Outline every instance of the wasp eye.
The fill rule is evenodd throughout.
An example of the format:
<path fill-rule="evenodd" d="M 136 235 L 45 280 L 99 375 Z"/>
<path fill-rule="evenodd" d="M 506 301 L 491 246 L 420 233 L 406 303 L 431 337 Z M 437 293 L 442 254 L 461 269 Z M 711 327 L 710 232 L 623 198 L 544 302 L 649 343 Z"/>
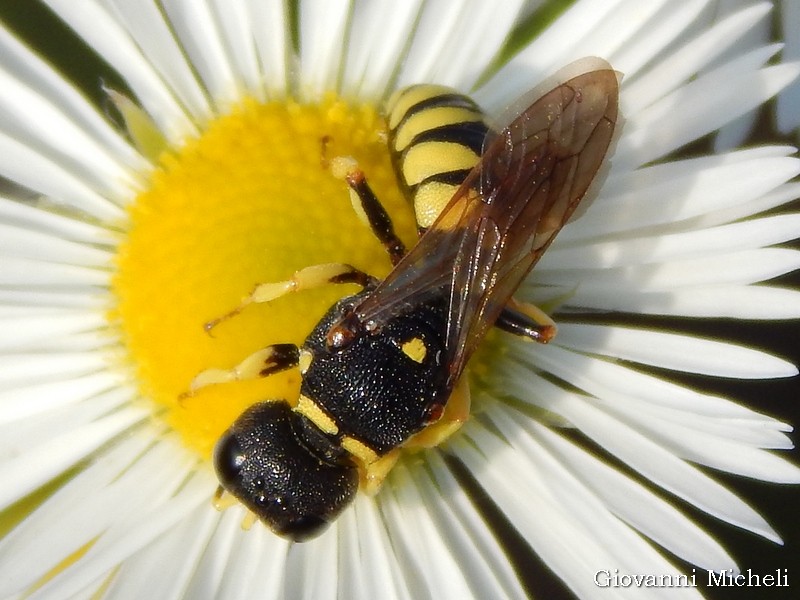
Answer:
<path fill-rule="evenodd" d="M 236 437 L 229 431 L 224 433 L 216 445 L 214 451 L 214 462 L 215 468 L 221 483 L 225 488 L 234 484 L 238 481 L 245 460 L 245 455 Z"/>

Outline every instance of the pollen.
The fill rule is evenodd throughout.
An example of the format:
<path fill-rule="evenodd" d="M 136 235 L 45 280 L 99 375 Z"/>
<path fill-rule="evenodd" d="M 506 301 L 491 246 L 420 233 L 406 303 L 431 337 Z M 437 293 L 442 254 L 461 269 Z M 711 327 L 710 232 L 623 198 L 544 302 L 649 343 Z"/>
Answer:
<path fill-rule="evenodd" d="M 208 368 L 229 369 L 257 350 L 275 343 L 301 343 L 336 299 L 359 290 L 354 285 L 329 285 L 319 289 L 287 294 L 267 303 L 253 304 L 207 333 L 204 324 L 231 311 L 260 283 L 286 280 L 304 266 L 333 262 L 346 262 L 377 277 L 384 277 L 391 265 L 382 246 L 354 213 L 346 184 L 331 174 L 330 161 L 337 157 L 354 157 L 367 176 L 372 186 L 394 220 L 397 231 L 408 245 L 415 241 L 413 213 L 397 187 L 385 141 L 385 125 L 377 109 L 369 105 L 353 105 L 332 96 L 313 106 L 288 101 L 262 104 L 247 99 L 232 112 L 211 122 L 201 136 L 162 154 L 146 189 L 130 204 L 124 242 L 119 247 L 112 286 L 116 304 L 108 316 L 124 343 L 124 362 L 144 399 L 157 407 L 156 413 L 199 455 L 208 459 L 216 439 L 251 403 L 267 399 L 283 399 L 296 404 L 299 394 L 300 373 L 297 368 L 261 379 L 213 385 L 187 395 L 193 376 Z"/>

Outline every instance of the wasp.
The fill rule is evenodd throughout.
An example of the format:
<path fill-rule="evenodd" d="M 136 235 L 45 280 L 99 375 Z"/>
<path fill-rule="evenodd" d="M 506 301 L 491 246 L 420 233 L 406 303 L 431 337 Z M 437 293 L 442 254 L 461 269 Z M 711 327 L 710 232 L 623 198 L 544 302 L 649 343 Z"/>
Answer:
<path fill-rule="evenodd" d="M 348 264 L 313 265 L 299 271 L 288 281 L 261 284 L 233 311 L 205 325 L 208 330 L 249 305 L 327 283 L 358 283 L 362 290 L 333 304 L 301 346 L 276 343 L 253 354 L 232 370 L 204 370 L 192 381 L 191 390 L 230 380 L 262 377 L 295 367 L 302 373 L 300 398 L 291 404 L 285 399 L 260 402 L 246 410 L 222 436 L 214 449 L 214 464 L 221 485 L 217 496 L 229 492 L 277 534 L 299 542 L 319 535 L 353 499 L 359 488 L 374 494 L 403 448 L 436 446 L 456 430 L 469 414 L 469 394 L 462 375 L 471 356 L 491 326 L 540 342 L 550 341 L 556 326 L 542 311 L 511 297 L 586 195 L 609 150 L 618 120 L 619 75 L 601 58 L 586 58 L 570 65 L 518 101 L 506 126 L 491 129 L 479 107 L 469 98 L 451 89 L 429 85 L 413 86 L 396 93 L 387 105 L 388 140 L 397 178 L 414 205 L 420 238 L 408 252 L 393 231 L 392 223 L 358 166 L 341 158 L 331 168 L 347 181 L 356 209 L 386 249 L 394 267 L 382 282 Z"/>

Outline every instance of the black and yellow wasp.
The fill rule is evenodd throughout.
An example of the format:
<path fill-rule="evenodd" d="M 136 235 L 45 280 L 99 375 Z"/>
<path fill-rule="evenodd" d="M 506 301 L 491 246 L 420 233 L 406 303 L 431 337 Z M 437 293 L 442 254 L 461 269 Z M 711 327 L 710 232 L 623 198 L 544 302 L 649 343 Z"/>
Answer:
<path fill-rule="evenodd" d="M 389 144 L 399 180 L 414 203 L 421 238 L 407 253 L 358 166 L 337 158 L 333 166 L 348 183 L 357 209 L 389 252 L 394 268 L 382 282 L 346 264 L 315 265 L 296 272 L 290 281 L 258 285 L 241 306 L 206 325 L 209 329 L 248 305 L 325 283 L 359 283 L 364 290 L 337 302 L 320 320 L 302 346 L 274 344 L 254 354 L 233 369 L 203 371 L 193 381 L 191 390 L 234 379 L 261 377 L 294 367 L 303 374 L 299 401 L 269 401 L 256 404 L 243 413 L 217 443 L 213 459 L 221 485 L 218 495 L 228 491 L 277 533 L 299 542 L 317 536 L 352 501 L 359 487 L 371 493 L 377 489 L 403 447 L 436 445 L 452 433 L 469 414 L 468 388 L 460 383 L 466 364 L 491 325 L 544 343 L 554 336 L 555 326 L 540 310 L 513 300 L 512 295 L 586 194 L 610 147 L 618 116 L 618 74 L 603 59 L 586 58 L 572 64 L 526 96 L 506 127 L 492 131 L 474 101 L 450 89 L 429 85 L 407 87 L 394 95 L 387 110 Z"/>

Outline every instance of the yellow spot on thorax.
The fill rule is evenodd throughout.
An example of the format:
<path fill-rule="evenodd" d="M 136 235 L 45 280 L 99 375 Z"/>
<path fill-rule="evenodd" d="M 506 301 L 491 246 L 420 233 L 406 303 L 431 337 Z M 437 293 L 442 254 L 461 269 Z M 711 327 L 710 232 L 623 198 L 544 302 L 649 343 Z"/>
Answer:
<path fill-rule="evenodd" d="M 253 305 L 213 330 L 213 338 L 203 330 L 203 324 L 231 310 L 260 282 L 287 280 L 296 270 L 317 263 L 346 262 L 381 278 L 391 266 L 381 245 L 353 213 L 346 185 L 331 175 L 328 163 L 334 156 L 353 156 L 363 168 L 407 244 L 413 244 L 415 227 L 411 212 L 395 183 L 379 113 L 372 106 L 352 106 L 332 96 L 317 105 L 300 105 L 291 101 L 262 104 L 247 100 L 229 114 L 210 123 L 200 138 L 187 140 L 184 146 L 162 154 L 149 186 L 130 204 L 126 238 L 119 248 L 113 285 L 116 304 L 109 316 L 123 340 L 128 364 L 143 396 L 155 400 L 168 424 L 179 432 L 187 445 L 207 458 L 217 438 L 249 404 L 266 399 L 285 399 L 295 405 L 299 394 L 300 373 L 297 368 L 259 380 L 211 386 L 179 401 L 197 372 L 213 367 L 230 368 L 253 352 L 270 344 L 288 342 L 300 345 L 334 300 L 358 290 L 355 286 L 330 285 L 321 289 L 288 295 L 263 305 Z"/>
<path fill-rule="evenodd" d="M 401 344 L 401 351 L 412 360 L 418 363 L 423 363 L 427 353 L 427 348 L 423 340 L 419 337 L 415 337 Z"/>

